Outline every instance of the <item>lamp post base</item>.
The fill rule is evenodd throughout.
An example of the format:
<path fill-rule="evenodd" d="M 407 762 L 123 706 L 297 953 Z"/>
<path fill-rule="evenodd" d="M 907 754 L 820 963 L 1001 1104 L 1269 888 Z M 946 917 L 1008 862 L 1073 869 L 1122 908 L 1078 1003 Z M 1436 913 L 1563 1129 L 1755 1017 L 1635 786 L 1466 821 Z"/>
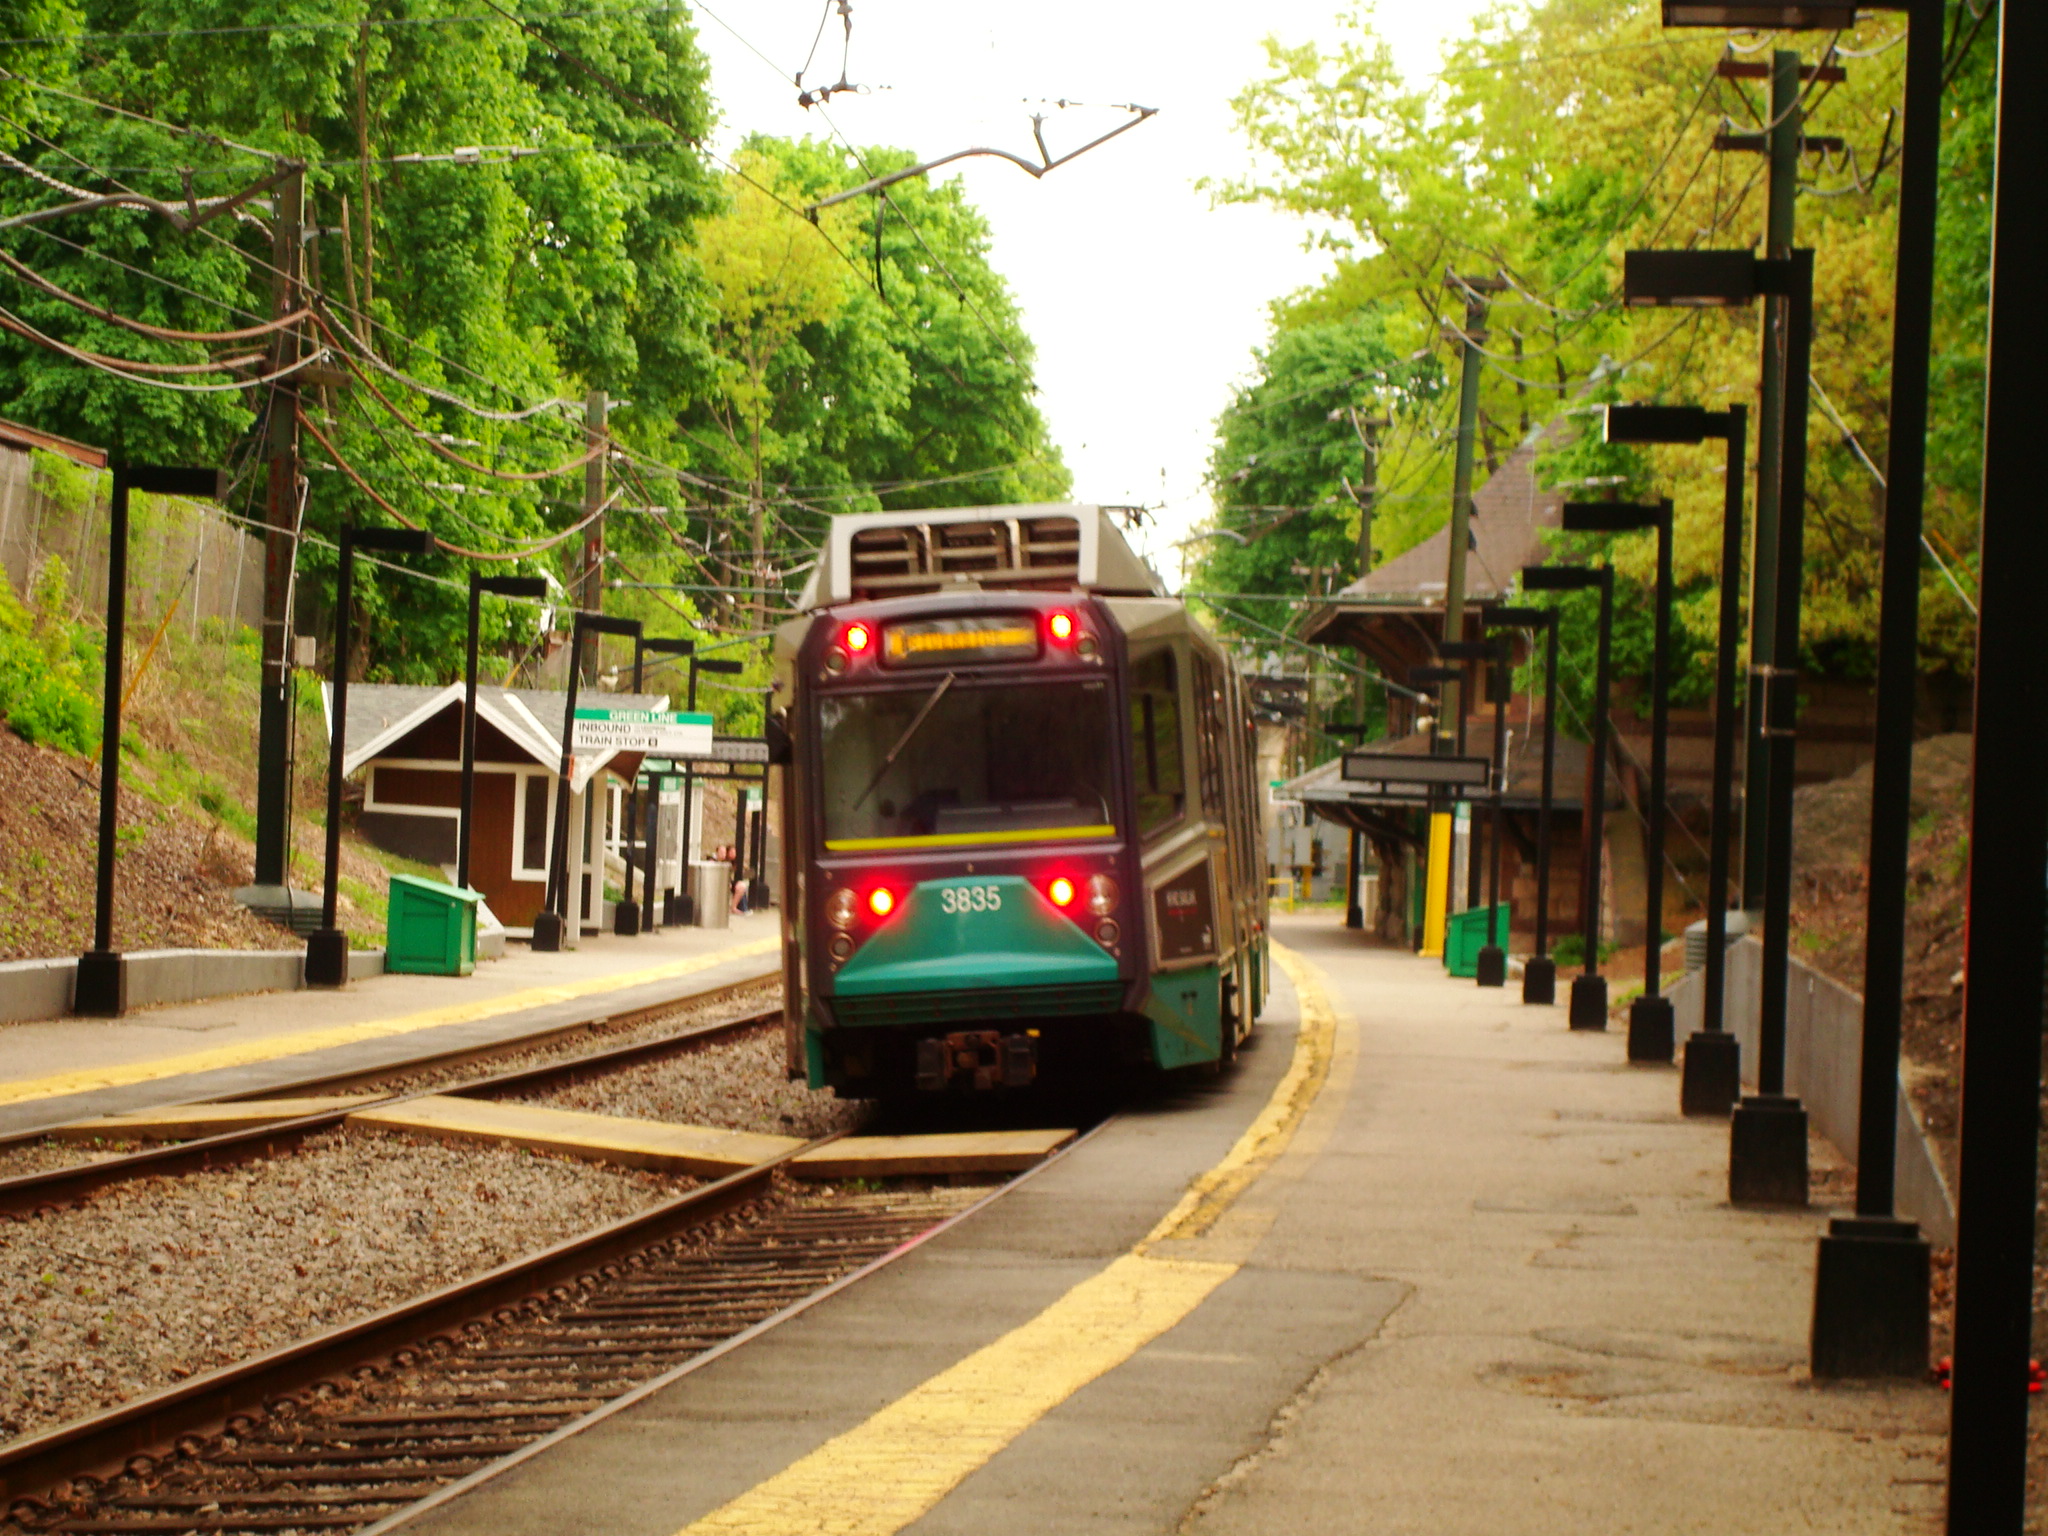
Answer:
<path fill-rule="evenodd" d="M 1550 1005 L 1555 1003 L 1556 985 L 1556 964 L 1548 955 L 1536 955 L 1525 962 L 1522 995 L 1524 1004 Z"/>
<path fill-rule="evenodd" d="M 338 929 L 323 927 L 308 935 L 304 966 L 305 986 L 338 988 L 347 984 L 349 965 L 347 936 Z"/>
<path fill-rule="evenodd" d="M 1507 957 L 1504 948 L 1488 944 L 1480 949 L 1476 958 L 1476 978 L 1478 986 L 1492 988 L 1504 987 L 1507 973 Z"/>
<path fill-rule="evenodd" d="M 1819 1243 L 1811 1340 L 1811 1372 L 1816 1379 L 1923 1378 L 1929 1365 L 1931 1247 L 1910 1219 L 1835 1218 Z"/>
<path fill-rule="evenodd" d="M 1727 1117 L 1740 1097 L 1740 1041 L 1730 1032 L 1719 1030 L 1694 1032 L 1688 1040 L 1681 1073 L 1681 1111 L 1687 1115 Z"/>
<path fill-rule="evenodd" d="M 765 879 L 753 879 L 747 885 L 747 899 L 749 912 L 758 913 L 766 911 L 770 904 L 770 894 L 768 885 Z"/>
<path fill-rule="evenodd" d="M 613 930 L 616 936 L 629 937 L 638 936 L 642 930 L 640 905 L 633 901 L 622 901 L 614 905 L 613 919 Z"/>
<path fill-rule="evenodd" d="M 1627 1060 L 1637 1064 L 1671 1064 L 1675 1056 L 1675 1028 L 1673 1006 L 1669 999 L 1661 996 L 1639 996 L 1630 1004 Z"/>
<path fill-rule="evenodd" d="M 685 890 L 675 894 L 676 914 L 675 922 L 682 926 L 692 926 L 695 921 L 695 904 L 694 893 Z"/>
<path fill-rule="evenodd" d="M 544 911 L 536 915 L 532 925 L 530 947 L 535 952 L 558 952 L 562 949 L 565 925 L 561 916 L 551 911 Z"/>
<path fill-rule="evenodd" d="M 1807 1115 L 1798 1098 L 1784 1095 L 1756 1095 L 1743 1098 L 1732 1113 L 1729 1188 L 1731 1204 L 1804 1208 L 1809 1203 Z"/>
<path fill-rule="evenodd" d="M 1573 1030 L 1588 1030 L 1605 1031 L 1608 1023 L 1608 989 L 1605 977 L 1598 975 L 1581 975 L 1572 981 L 1569 1006 L 1569 1027 Z"/>
<path fill-rule="evenodd" d="M 80 1016 L 110 1018 L 123 1016 L 126 1006 L 126 976 L 125 959 L 120 951 L 94 950 L 81 954 L 77 965 L 72 1012 Z"/>

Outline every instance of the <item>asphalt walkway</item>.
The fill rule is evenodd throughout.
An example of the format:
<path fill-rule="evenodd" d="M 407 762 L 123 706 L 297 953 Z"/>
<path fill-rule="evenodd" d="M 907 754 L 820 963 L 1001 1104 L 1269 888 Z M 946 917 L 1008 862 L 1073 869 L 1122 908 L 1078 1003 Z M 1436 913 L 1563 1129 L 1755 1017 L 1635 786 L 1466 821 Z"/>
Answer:
<path fill-rule="evenodd" d="M 727 930 L 673 927 L 634 938 L 586 936 L 578 949 L 539 954 L 518 943 L 468 977 L 381 975 L 339 989 L 250 994 L 132 1012 L 117 1020 L 69 1018 L 0 1025 L 0 1135 L 91 1116 L 258 1091 L 312 1072 L 367 1070 L 422 1050 L 489 1044 L 599 1013 L 627 1013 L 687 992 L 709 991 L 777 969 L 779 916 L 736 916 Z"/>
<path fill-rule="evenodd" d="M 1620 1035 L 1572 1035 L 1560 1009 L 1530 1009 L 1305 914 L 1275 925 L 1299 967 L 1235 1069 L 1134 1107 L 1003 1199 L 851 1289 L 406 1523 L 439 1536 L 597 1531 L 612 1536 L 938 1536 L 1169 1532 L 1478 1536 L 1927 1531 L 1937 1526 L 1946 1400 L 1931 1387 L 1817 1387 L 1803 1371 L 1815 1241 L 1825 1214 L 1736 1211 L 1724 1202 L 1727 1127 L 1681 1119 L 1672 1072 L 1629 1068 Z"/>

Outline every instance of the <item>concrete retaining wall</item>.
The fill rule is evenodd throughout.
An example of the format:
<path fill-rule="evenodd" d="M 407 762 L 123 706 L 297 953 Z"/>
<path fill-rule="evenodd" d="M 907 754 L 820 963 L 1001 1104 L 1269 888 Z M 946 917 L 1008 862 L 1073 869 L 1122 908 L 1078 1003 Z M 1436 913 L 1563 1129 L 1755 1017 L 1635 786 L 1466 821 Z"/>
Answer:
<path fill-rule="evenodd" d="M 1862 1019 L 1861 997 L 1795 960 L 1790 963 L 1785 1074 L 1787 1091 L 1802 1098 L 1812 1125 L 1853 1164 L 1858 1145 Z M 1902 1084 L 1896 1099 L 1896 1199 L 1899 1212 L 1919 1222 L 1926 1236 L 1939 1246 L 1954 1243 L 1955 1207 L 1936 1153 Z M 1760 1015 L 1762 946 L 1754 938 L 1744 938 L 1728 950 L 1726 1025 L 1739 1039 L 1744 1084 L 1755 1087 Z M 1701 1024 L 1704 974 L 1694 970 L 1669 987 L 1681 1045 Z"/>
<path fill-rule="evenodd" d="M 241 994 L 300 989 L 303 985 L 304 951 L 235 951 L 176 949 L 126 953 L 128 1003 L 130 1010 Z M 71 1010 L 77 961 L 64 959 L 0 962 L 0 1024 L 65 1017 Z M 383 974 L 383 950 L 351 951 L 350 980 Z"/>

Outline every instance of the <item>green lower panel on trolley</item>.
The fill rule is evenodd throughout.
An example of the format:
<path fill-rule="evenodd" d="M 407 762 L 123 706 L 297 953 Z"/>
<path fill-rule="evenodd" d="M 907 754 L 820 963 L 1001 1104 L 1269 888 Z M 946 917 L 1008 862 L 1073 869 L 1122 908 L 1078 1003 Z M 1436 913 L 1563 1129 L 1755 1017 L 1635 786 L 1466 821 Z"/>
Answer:
<path fill-rule="evenodd" d="M 1143 1009 L 1151 1024 L 1155 1064 L 1164 1069 L 1218 1060 L 1221 1055 L 1220 971 L 1212 964 L 1155 976 Z"/>
<path fill-rule="evenodd" d="M 889 1026 L 977 1020 L 1081 1016 L 1114 1013 L 1121 1007 L 1123 986 L 1114 980 L 1103 983 L 1010 988 L 979 988 L 948 992 L 909 992 L 888 996 L 835 998 L 833 1005 L 840 1024 L 848 1026 Z"/>
<path fill-rule="evenodd" d="M 904 994 L 973 992 L 994 995 L 1014 989 L 1067 988 L 1097 984 L 1116 988 L 1118 962 L 1025 878 L 1013 876 L 926 881 L 912 888 L 898 909 L 831 979 L 830 990 L 842 1018 L 850 1001 L 861 998 L 901 999 Z"/>

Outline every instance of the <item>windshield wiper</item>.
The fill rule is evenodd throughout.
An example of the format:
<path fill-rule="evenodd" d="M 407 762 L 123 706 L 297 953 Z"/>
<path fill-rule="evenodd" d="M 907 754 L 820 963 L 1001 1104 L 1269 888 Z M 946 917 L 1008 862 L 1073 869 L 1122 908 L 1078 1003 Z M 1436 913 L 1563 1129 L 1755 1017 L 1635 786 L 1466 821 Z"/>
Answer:
<path fill-rule="evenodd" d="M 887 754 L 871 779 L 853 803 L 853 809 L 858 809 L 873 792 L 937 704 L 956 680 L 956 674 L 949 671 L 933 691 Z"/>

